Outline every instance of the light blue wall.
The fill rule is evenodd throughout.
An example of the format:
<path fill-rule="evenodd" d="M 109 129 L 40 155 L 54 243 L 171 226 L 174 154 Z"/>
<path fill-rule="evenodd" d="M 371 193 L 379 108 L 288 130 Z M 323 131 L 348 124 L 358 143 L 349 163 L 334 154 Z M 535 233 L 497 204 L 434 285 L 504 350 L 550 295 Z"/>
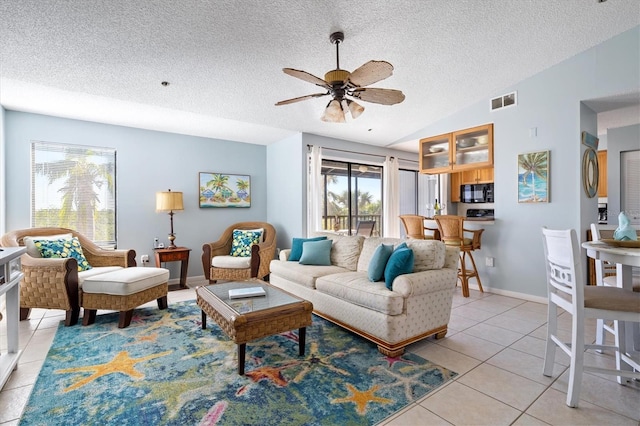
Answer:
<path fill-rule="evenodd" d="M 7 193 L 7 229 L 30 228 L 30 142 L 35 140 L 94 146 L 114 147 L 117 151 L 117 227 L 119 248 L 134 248 L 139 256 L 147 253 L 153 258 L 153 238 L 157 237 L 166 244 L 170 227 L 168 213 L 155 213 L 155 192 L 170 189 L 184 192 L 185 210 L 174 214 L 174 226 L 177 245 L 191 248 L 188 277 L 202 276 L 201 250 L 203 243 L 217 240 L 225 228 L 236 221 L 264 221 L 267 216 L 267 193 L 266 146 L 248 144 L 117 126 L 11 111 L 5 111 Z M 250 175 L 252 203 L 250 208 L 236 209 L 229 208 L 201 209 L 198 202 L 199 172 L 214 172 Z M 168 263 L 172 278 L 179 277 L 179 263 Z"/>
<path fill-rule="evenodd" d="M 277 230 L 277 248 L 290 248 L 293 237 L 305 236 L 304 227 L 306 211 L 305 207 L 306 199 L 306 187 L 301 177 L 306 175 L 304 171 L 306 154 L 307 150 L 302 141 L 302 134 L 297 134 L 279 142 L 271 144 L 267 147 L 267 162 L 268 166 L 267 175 L 268 186 L 267 191 L 268 197 L 267 214 L 268 220 Z"/>
<path fill-rule="evenodd" d="M 580 138 L 582 129 L 596 135 L 594 113 L 581 109 L 581 101 L 640 91 L 640 27 L 636 27 L 513 86 L 501 90 L 492 96 L 497 96 L 516 90 L 518 98 L 517 106 L 489 112 L 489 99 L 484 100 L 409 136 L 403 140 L 417 139 L 492 122 L 494 126 L 495 200 L 496 225 L 489 227 L 483 236 L 483 250 L 477 258 L 477 263 L 484 265 L 484 256 L 488 254 L 496 257 L 494 269 L 481 267 L 481 273 L 489 286 L 499 291 L 519 293 L 542 297 L 546 296 L 541 227 L 576 229 L 580 238 L 584 239 L 590 216 L 596 218 L 596 198 L 587 201 L 582 188 L 581 175 L 582 148 Z M 522 204 L 517 203 L 517 154 L 544 150 L 550 150 L 550 203 Z M 532 138 L 529 131 L 534 128 L 538 135 Z"/>

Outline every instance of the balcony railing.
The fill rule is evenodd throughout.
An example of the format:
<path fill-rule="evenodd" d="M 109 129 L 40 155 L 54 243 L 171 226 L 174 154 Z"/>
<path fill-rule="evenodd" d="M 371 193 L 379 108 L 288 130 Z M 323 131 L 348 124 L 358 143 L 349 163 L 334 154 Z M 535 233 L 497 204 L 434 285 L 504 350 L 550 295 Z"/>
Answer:
<path fill-rule="evenodd" d="M 368 214 L 364 215 L 351 216 L 352 220 L 351 227 L 349 227 L 349 216 L 345 215 L 323 216 L 322 221 L 323 230 L 341 233 L 347 235 L 355 235 L 358 222 L 361 221 L 368 221 L 372 220 L 375 221 L 374 230 L 372 236 L 380 236 L 381 234 L 380 230 L 381 224 L 381 215 L 377 214 Z"/>

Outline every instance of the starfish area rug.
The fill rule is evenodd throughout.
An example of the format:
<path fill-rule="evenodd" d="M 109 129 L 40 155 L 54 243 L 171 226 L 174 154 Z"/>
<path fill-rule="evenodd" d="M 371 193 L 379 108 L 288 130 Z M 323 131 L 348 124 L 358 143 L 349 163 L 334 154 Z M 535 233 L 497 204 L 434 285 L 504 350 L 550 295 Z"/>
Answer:
<path fill-rule="evenodd" d="M 130 327 L 118 329 L 118 313 L 99 315 L 94 325 L 65 327 L 60 325 L 21 419 L 20 425 L 58 425 L 85 424 L 118 425 L 363 425 L 376 424 L 455 377 L 455 373 L 410 353 L 394 358 L 383 356 L 372 343 L 314 315 L 312 325 L 308 328 L 305 356 L 298 356 L 298 330 L 257 340 L 247 344 L 245 376 L 237 374 L 237 347 L 212 320 L 205 331 L 201 327 L 201 311 L 194 301 L 172 304 L 166 311 L 153 308 L 136 309 Z"/>

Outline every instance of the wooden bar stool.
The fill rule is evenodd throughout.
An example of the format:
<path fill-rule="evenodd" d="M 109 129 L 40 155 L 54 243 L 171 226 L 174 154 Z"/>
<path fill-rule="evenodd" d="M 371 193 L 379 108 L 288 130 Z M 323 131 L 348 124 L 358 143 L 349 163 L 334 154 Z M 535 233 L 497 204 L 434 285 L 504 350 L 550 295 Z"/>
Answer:
<path fill-rule="evenodd" d="M 460 247 L 460 266 L 458 272 L 458 278 L 461 282 L 463 297 L 469 297 L 469 288 L 468 283 L 470 278 L 475 278 L 480 291 L 483 292 L 483 288 L 481 282 L 473 256 L 472 251 L 481 248 L 481 235 L 485 229 L 472 230 L 464 229 L 464 217 L 452 215 L 436 215 L 434 218 L 438 226 L 440 238 L 445 244 Z M 467 257 L 470 259 L 472 267 L 467 268 Z M 466 238 L 464 233 L 472 234 L 472 238 Z"/>
<path fill-rule="evenodd" d="M 430 228 L 424 226 L 424 222 L 427 218 L 423 216 L 419 215 L 399 215 L 400 218 L 404 226 L 407 238 L 420 239 L 432 239 L 439 240 L 439 233 L 437 229 Z M 426 230 L 434 233 L 430 235 L 425 234 Z"/>

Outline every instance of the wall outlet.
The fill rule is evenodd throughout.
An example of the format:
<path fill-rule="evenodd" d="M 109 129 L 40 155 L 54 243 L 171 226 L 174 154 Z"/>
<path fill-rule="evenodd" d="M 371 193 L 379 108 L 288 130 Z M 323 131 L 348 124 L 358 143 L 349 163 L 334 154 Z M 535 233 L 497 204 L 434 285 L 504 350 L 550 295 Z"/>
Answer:
<path fill-rule="evenodd" d="M 485 265 L 488 267 L 494 267 L 494 258 L 492 257 L 486 257 L 485 260 Z"/>
<path fill-rule="evenodd" d="M 142 254 L 140 258 L 142 263 L 145 264 L 145 263 L 149 263 L 149 255 L 147 254 Z"/>

